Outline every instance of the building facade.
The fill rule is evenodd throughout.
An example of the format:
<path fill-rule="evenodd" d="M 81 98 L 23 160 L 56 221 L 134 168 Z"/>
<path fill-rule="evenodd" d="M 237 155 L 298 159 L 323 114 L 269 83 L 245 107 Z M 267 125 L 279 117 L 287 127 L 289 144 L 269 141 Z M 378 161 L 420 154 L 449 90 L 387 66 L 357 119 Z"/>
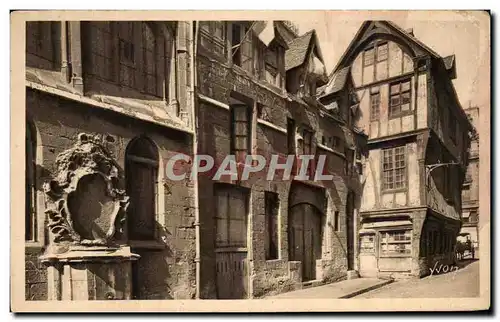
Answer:
<path fill-rule="evenodd" d="M 252 30 L 258 22 L 246 21 L 200 21 L 197 54 L 197 123 L 198 153 L 214 156 L 216 165 L 222 165 L 226 155 L 236 155 L 236 161 L 242 161 L 248 156 L 261 155 L 267 161 L 264 169 L 246 180 L 240 180 L 240 173 L 213 180 L 213 175 L 199 174 L 198 178 L 200 222 L 200 298 L 255 298 L 318 284 L 345 277 L 348 270 L 354 269 L 354 202 L 359 193 L 354 185 L 349 195 L 349 178 L 355 178 L 352 168 L 355 145 L 354 133 L 349 126 L 349 113 L 345 119 L 338 113 L 330 111 L 315 99 L 316 88 L 327 83 L 320 49 L 314 30 L 299 37 L 286 23 L 274 22 L 274 39 L 266 46 Z M 273 157 L 281 164 L 286 164 L 290 155 L 295 168 L 290 177 L 283 172 L 269 180 L 266 175 Z M 312 176 L 322 154 L 327 155 L 325 168 L 334 178 L 327 181 L 314 181 Z M 315 155 L 309 166 L 304 168 L 309 176 L 300 176 L 299 155 Z"/>
<path fill-rule="evenodd" d="M 471 140 L 471 144 L 469 156 L 469 162 L 465 179 L 462 190 L 462 226 L 459 239 L 463 242 L 470 240 L 475 250 L 475 256 L 478 256 L 479 240 L 479 232 L 478 228 L 479 218 L 479 138 L 476 130 L 474 131 Z M 479 117 L 479 108 L 476 106 L 469 106 L 465 111 L 475 129 L 477 129 Z"/>
<path fill-rule="evenodd" d="M 192 154 L 192 105 L 185 88 L 189 88 L 190 24 L 186 22 L 148 22 L 144 21 L 88 22 L 27 22 L 26 35 L 26 228 L 26 300 L 127 298 L 146 299 L 195 298 L 195 242 L 193 186 L 190 182 L 174 182 L 165 177 L 163 169 L 165 161 L 178 152 Z M 97 202 L 109 202 L 101 176 L 89 176 L 79 181 L 75 197 L 67 202 L 72 222 L 55 222 L 46 191 L 51 191 L 53 182 L 61 182 L 85 170 L 102 167 L 94 172 L 102 175 L 111 165 L 114 172 L 103 177 L 119 191 L 125 191 L 128 198 L 127 218 L 121 240 L 139 260 L 133 262 L 131 269 L 112 276 L 118 281 L 123 276 L 130 277 L 131 283 L 121 290 L 108 280 L 108 274 L 99 269 L 107 266 L 88 259 L 68 265 L 50 262 L 48 268 L 40 259 L 41 255 L 58 258 L 62 247 L 72 247 L 66 240 L 67 224 L 83 238 L 93 240 L 97 246 L 96 236 L 103 236 L 102 229 L 109 229 L 108 210 Z M 72 276 L 73 290 L 63 289 L 56 277 L 66 281 L 61 272 L 63 265 Z M 100 214 L 99 219 L 88 217 Z"/>
<path fill-rule="evenodd" d="M 360 276 L 369 277 L 419 277 L 429 274 L 429 269 L 437 261 L 444 264 L 454 261 L 454 245 L 461 226 L 461 187 L 464 181 L 468 161 L 469 133 L 472 127 L 459 103 L 452 81 L 456 76 L 456 64 L 454 55 L 443 58 L 417 39 L 411 30 L 404 30 L 389 21 L 366 21 L 362 25 L 334 70 L 327 85 L 321 91 L 322 98 L 328 96 L 347 80 L 351 80 L 359 102 L 359 117 L 357 125 L 368 134 L 369 157 L 363 159 L 362 194 L 359 228 L 359 251 L 357 255 Z"/>

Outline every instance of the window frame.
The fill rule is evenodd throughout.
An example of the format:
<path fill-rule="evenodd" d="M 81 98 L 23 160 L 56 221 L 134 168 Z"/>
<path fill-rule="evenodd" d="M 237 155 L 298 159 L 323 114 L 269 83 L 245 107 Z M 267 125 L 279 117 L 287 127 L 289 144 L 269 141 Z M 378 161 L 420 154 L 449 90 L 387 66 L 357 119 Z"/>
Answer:
<path fill-rule="evenodd" d="M 133 233 L 133 228 L 134 224 L 131 220 L 127 220 L 127 236 L 130 241 L 155 241 L 157 238 L 157 232 L 156 223 L 159 213 L 159 201 L 158 203 L 159 195 L 159 152 L 157 146 L 148 137 L 140 136 L 131 140 L 128 145 L 125 154 L 125 166 L 126 190 L 130 198 L 131 205 L 135 194 L 131 192 L 131 186 L 137 186 L 137 183 L 132 183 L 130 182 L 133 178 L 132 172 L 137 165 L 145 166 L 151 170 L 151 182 L 146 183 L 153 185 L 152 189 L 151 204 L 153 210 L 152 217 L 147 220 L 153 220 L 153 230 L 150 236 L 142 237 L 138 237 L 143 232 L 137 232 Z M 134 154 L 134 149 L 138 145 L 146 146 L 146 143 L 150 151 L 149 151 L 155 158 Z M 131 218 L 135 214 L 129 214 L 127 218 Z M 129 207 L 129 210 L 134 209 L 133 207 Z"/>
<path fill-rule="evenodd" d="M 412 81 L 411 77 L 389 83 L 389 102 L 388 107 L 389 113 L 389 118 L 396 118 L 411 114 L 412 110 L 411 103 L 412 105 Z M 403 102 L 403 98 L 405 94 L 408 94 L 408 103 Z M 397 104 L 393 104 L 393 98 L 397 97 L 400 102 Z M 408 110 L 403 110 L 401 106 L 408 104 Z M 408 83 L 408 89 L 403 90 L 403 84 L 405 84 Z M 393 93 L 393 87 L 398 86 L 398 91 Z M 398 111 L 393 109 L 398 108 Z"/>
<path fill-rule="evenodd" d="M 407 182 L 408 178 L 407 169 L 408 165 L 407 158 L 407 150 L 406 145 L 402 145 L 384 149 L 382 149 L 382 156 L 381 160 L 382 172 L 381 171 L 382 179 L 382 191 L 385 192 L 397 191 L 406 190 L 408 185 Z M 389 158 L 386 158 L 386 153 L 390 154 L 390 163 L 391 167 L 387 165 L 386 169 L 386 162 Z M 397 175 L 397 170 L 400 170 L 402 180 L 396 181 Z M 399 166 L 396 165 L 396 154 L 400 156 L 402 155 L 402 158 L 399 158 Z M 392 187 L 388 186 L 389 182 L 387 180 L 389 177 Z M 402 186 L 396 186 L 396 182 L 400 183 Z M 397 153 L 397 151 L 401 151 L 402 149 L 402 153 Z M 403 166 L 401 166 L 401 162 L 403 162 Z M 386 173 L 391 173 L 387 176 Z"/>
<path fill-rule="evenodd" d="M 380 107 L 381 101 L 380 92 L 376 92 L 370 93 L 370 120 L 372 121 L 376 121 L 380 120 Z"/>
<path fill-rule="evenodd" d="M 407 228 L 405 229 L 382 230 L 379 233 L 378 243 L 379 247 L 379 253 L 380 257 L 411 257 L 413 252 L 413 243 L 412 228 Z M 405 247 L 405 250 L 409 250 L 409 252 L 405 251 L 405 252 L 392 251 L 388 251 L 389 245 L 408 245 L 408 247 Z M 403 236 L 404 238 L 403 240 L 394 238 L 393 237 L 392 242 L 389 237 L 391 233 L 396 236 Z M 383 245 L 386 245 L 386 250 L 383 249 Z"/>
<path fill-rule="evenodd" d="M 235 104 L 230 106 L 230 130 L 231 128 L 230 147 L 231 153 L 237 157 L 237 162 L 245 160 L 246 155 L 251 154 L 252 116 L 252 109 L 246 104 Z M 246 134 L 238 134 L 238 123 L 244 124 L 246 128 Z M 246 144 L 246 148 L 242 148 L 238 147 L 238 138 L 245 138 Z M 236 118 L 238 109 L 245 110 L 239 115 L 245 115 L 246 119 L 242 120 L 237 120 Z"/>

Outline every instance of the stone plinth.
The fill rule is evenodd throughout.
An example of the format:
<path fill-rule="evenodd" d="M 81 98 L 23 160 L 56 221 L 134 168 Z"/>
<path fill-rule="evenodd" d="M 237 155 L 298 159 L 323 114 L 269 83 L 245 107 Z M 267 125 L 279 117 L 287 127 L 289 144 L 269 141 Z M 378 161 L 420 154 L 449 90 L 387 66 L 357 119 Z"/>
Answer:
<path fill-rule="evenodd" d="M 139 256 L 131 252 L 129 247 L 119 247 L 115 248 L 95 246 L 91 247 L 83 246 L 71 246 L 66 252 L 58 254 L 56 253 L 47 253 L 41 257 L 41 261 L 48 266 L 47 276 L 48 280 L 48 300 L 127 300 L 131 299 L 131 269 L 132 261 L 137 260 Z"/>

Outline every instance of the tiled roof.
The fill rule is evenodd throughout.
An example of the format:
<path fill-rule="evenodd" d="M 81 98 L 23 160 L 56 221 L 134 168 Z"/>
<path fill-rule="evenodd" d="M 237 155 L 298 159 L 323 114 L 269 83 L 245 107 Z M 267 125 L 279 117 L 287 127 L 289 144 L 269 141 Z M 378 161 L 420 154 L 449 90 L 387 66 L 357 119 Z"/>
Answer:
<path fill-rule="evenodd" d="M 303 64 L 306 58 L 307 53 L 309 46 L 314 30 L 311 30 L 305 34 L 293 40 L 288 43 L 288 49 L 285 54 L 285 68 L 287 71 Z"/>
<path fill-rule="evenodd" d="M 340 91 L 344 88 L 347 81 L 350 70 L 350 66 L 348 66 L 341 69 L 333 75 L 332 79 L 331 80 L 322 90 L 319 94 L 322 96 L 329 94 L 336 93 Z"/>

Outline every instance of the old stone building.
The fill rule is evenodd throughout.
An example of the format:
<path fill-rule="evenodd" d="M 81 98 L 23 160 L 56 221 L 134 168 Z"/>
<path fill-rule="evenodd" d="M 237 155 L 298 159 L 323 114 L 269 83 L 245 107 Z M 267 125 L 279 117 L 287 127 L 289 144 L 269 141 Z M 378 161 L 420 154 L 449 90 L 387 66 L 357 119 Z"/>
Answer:
<path fill-rule="evenodd" d="M 241 173 L 222 177 L 218 180 L 212 180 L 212 175 L 198 174 L 200 233 L 200 298 L 254 298 L 317 284 L 345 277 L 348 270 L 354 270 L 354 217 L 356 201 L 360 197 L 359 178 L 353 168 L 354 152 L 364 136 L 353 131 L 353 115 L 347 101 L 330 110 L 315 99 L 316 88 L 325 85 L 327 80 L 320 48 L 314 30 L 300 36 L 287 23 L 274 22 L 272 26 L 274 36 L 268 46 L 261 41 L 255 27 L 266 22 L 239 21 L 200 21 L 197 54 L 197 125 L 198 153 L 214 156 L 216 165 L 224 165 L 223 160 L 228 155 L 235 155 L 238 162 L 250 155 L 262 155 L 267 162 L 262 171 L 252 174 L 248 180 L 241 180 Z M 273 159 L 277 157 L 279 164 L 286 164 L 290 154 L 295 168 L 289 178 L 284 170 L 276 177 L 268 179 L 267 174 Z M 319 155 L 326 155 L 325 172 L 334 176 L 328 180 L 314 180 L 315 169 L 319 167 Z M 304 167 L 306 176 L 300 174 L 299 155 L 314 155 L 308 167 Z"/>
<path fill-rule="evenodd" d="M 460 233 L 460 240 L 465 241 L 470 240 L 475 248 L 475 256 L 478 257 L 479 237 L 479 232 L 478 228 L 479 218 L 479 138 L 476 130 L 472 134 L 469 158 L 469 162 L 465 179 L 462 189 L 462 227 Z M 475 129 L 478 129 L 479 112 L 479 108 L 476 106 L 469 106 L 465 111 Z"/>
<path fill-rule="evenodd" d="M 454 245 L 461 226 L 461 190 L 468 161 L 469 135 L 472 127 L 460 105 L 452 81 L 456 76 L 456 63 L 454 54 L 443 58 L 416 37 L 411 30 L 404 30 L 389 21 L 366 21 L 362 25 L 333 71 L 328 85 L 322 90 L 321 97 L 329 96 L 346 82 L 352 81 L 359 103 L 359 118 L 356 125 L 368 134 L 369 157 L 363 159 L 362 194 L 359 228 L 359 274 L 366 277 L 375 276 L 410 277 L 429 274 L 429 268 L 437 261 L 443 264 L 451 263 L 454 256 Z"/>
<path fill-rule="evenodd" d="M 173 182 L 164 177 L 164 162 L 177 152 L 192 154 L 192 104 L 187 90 L 191 85 L 188 69 L 191 50 L 191 27 L 190 23 L 131 21 L 44 22 L 27 22 L 26 35 L 26 251 L 26 298 L 31 300 L 112 299 L 129 298 L 146 299 L 193 298 L 195 294 L 195 206 L 192 182 Z M 126 208 L 127 217 L 124 227 L 120 227 L 119 217 Z M 129 198 L 120 199 L 124 191 Z M 112 238 L 116 246 L 108 245 Z M 61 195 L 63 199 L 51 199 Z"/>

